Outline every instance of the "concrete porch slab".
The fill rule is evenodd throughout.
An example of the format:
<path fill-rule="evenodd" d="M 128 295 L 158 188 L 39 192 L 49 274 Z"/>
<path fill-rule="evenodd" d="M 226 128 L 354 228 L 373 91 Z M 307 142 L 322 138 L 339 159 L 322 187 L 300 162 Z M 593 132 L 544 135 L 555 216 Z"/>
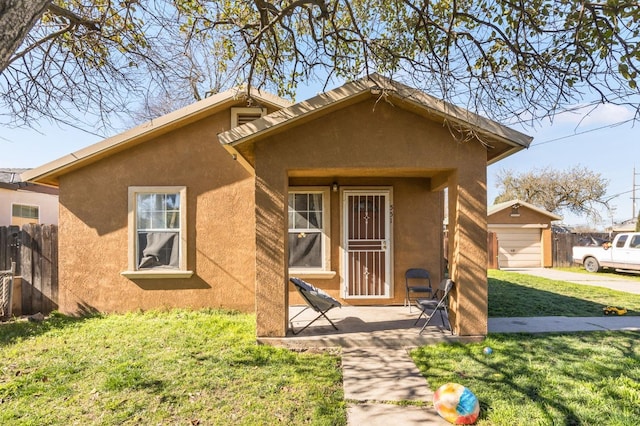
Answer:
<path fill-rule="evenodd" d="M 471 342 L 483 340 L 484 336 L 456 336 L 445 330 L 437 314 L 423 334 L 419 335 L 420 329 L 424 323 L 424 317 L 415 325 L 419 312 L 415 307 L 410 312 L 407 306 L 344 306 L 329 311 L 327 315 L 338 328 L 336 332 L 325 318 L 320 318 L 309 327 L 298 335 L 293 335 L 290 330 L 286 337 L 270 338 L 258 338 L 259 342 L 293 349 L 314 348 L 346 348 L 383 347 L 398 348 L 415 347 L 442 342 L 453 341 Z M 297 331 L 318 315 L 312 310 L 308 309 L 294 319 L 292 325 Z M 291 306 L 288 317 L 291 318 L 302 310 L 304 306 Z"/>

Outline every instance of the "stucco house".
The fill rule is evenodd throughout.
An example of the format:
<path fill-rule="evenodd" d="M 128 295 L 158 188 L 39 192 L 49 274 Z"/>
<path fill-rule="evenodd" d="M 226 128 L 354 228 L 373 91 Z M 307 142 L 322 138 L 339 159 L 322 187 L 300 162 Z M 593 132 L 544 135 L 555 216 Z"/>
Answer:
<path fill-rule="evenodd" d="M 552 221 L 561 221 L 562 217 L 529 203 L 515 199 L 488 207 L 488 230 L 496 235 L 497 255 L 497 268 L 528 268 L 551 267 L 553 263 L 553 248 Z"/>
<path fill-rule="evenodd" d="M 458 283 L 451 302 L 452 324 L 458 335 L 484 335 L 487 330 L 487 239 L 486 166 L 528 146 L 532 138 L 397 82 L 375 75 L 342 86 L 295 105 L 263 92 L 251 91 L 251 97 L 236 89 L 221 93 L 26 173 L 23 178 L 60 188 L 59 267 L 59 307 L 66 314 L 97 310 L 108 312 L 169 307 L 222 307 L 256 312 L 258 337 L 278 337 L 287 335 L 289 303 L 299 300 L 287 282 L 290 275 L 305 279 L 349 305 L 401 305 L 404 300 L 404 270 L 415 266 L 430 270 L 436 283 L 444 275 L 442 230 L 445 190 L 448 194 L 450 276 Z"/>
<path fill-rule="evenodd" d="M 0 226 L 21 226 L 28 223 L 58 225 L 58 192 L 57 188 L 22 181 L 21 174 L 30 169 L 24 168 L 0 168 Z"/>

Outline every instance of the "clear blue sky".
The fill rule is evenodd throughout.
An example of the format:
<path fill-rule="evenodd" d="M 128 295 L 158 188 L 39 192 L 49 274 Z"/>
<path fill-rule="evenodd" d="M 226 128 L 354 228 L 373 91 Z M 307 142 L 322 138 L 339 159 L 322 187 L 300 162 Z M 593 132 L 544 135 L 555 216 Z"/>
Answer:
<path fill-rule="evenodd" d="M 578 165 L 585 166 L 609 180 L 608 196 L 619 195 L 610 201 L 614 208 L 613 220 L 617 222 L 635 217 L 640 206 L 640 123 L 628 122 L 624 124 L 615 125 L 633 118 L 633 110 L 610 105 L 599 107 L 595 111 L 581 110 L 571 114 L 567 113 L 557 117 L 552 124 L 543 122 L 534 129 L 513 127 L 535 138 L 530 148 L 505 159 L 488 168 L 488 200 L 490 205 L 499 192 L 495 186 L 497 172 L 502 169 L 526 171 L 547 166 L 562 170 Z M 99 141 L 99 137 L 71 128 L 43 121 L 37 124 L 34 129 L 11 129 L 0 126 L 0 167 L 15 167 L 34 168 Z M 586 223 L 586 219 L 563 212 L 564 223 L 573 225 Z M 636 213 L 632 213 L 633 171 L 636 166 Z M 603 211 L 602 228 L 612 222 L 608 212 Z M 303 100 L 314 94 L 310 89 L 300 93 L 299 99 Z"/>

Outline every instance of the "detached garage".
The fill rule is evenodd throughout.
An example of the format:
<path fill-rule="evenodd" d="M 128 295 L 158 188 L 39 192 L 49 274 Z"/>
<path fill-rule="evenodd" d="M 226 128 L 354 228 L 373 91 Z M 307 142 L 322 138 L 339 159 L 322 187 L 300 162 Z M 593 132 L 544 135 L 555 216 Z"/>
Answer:
<path fill-rule="evenodd" d="M 490 260 L 490 266 L 501 268 L 535 268 L 552 266 L 552 241 L 551 222 L 562 218 L 552 213 L 528 203 L 517 200 L 513 200 L 488 207 L 488 229 L 490 233 L 489 246 L 489 253 L 493 253 L 494 258 Z"/>

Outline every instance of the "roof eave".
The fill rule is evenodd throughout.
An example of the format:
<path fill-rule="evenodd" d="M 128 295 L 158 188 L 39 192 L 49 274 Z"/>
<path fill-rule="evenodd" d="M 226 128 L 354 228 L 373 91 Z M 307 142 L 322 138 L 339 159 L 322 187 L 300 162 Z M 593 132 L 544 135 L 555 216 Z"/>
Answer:
<path fill-rule="evenodd" d="M 248 98 L 247 93 L 236 88 L 215 95 L 135 127 L 129 130 L 111 137 L 33 169 L 27 171 L 21 174 L 22 180 L 40 183 L 45 185 L 58 186 L 58 177 L 68 172 L 85 166 L 93 162 L 131 146 L 148 140 L 187 125 L 223 109 L 228 106 Z M 292 104 L 290 102 L 270 94 L 255 90 L 251 94 L 252 98 L 276 108 L 284 108 Z"/>
<path fill-rule="evenodd" d="M 525 149 L 528 148 L 528 143 L 527 146 L 519 146 L 517 145 L 495 157 L 489 158 L 487 162 L 487 165 L 491 165 L 496 163 L 501 160 L 512 155 Z M 531 137 L 529 143 L 534 139 L 532 138 Z"/>

